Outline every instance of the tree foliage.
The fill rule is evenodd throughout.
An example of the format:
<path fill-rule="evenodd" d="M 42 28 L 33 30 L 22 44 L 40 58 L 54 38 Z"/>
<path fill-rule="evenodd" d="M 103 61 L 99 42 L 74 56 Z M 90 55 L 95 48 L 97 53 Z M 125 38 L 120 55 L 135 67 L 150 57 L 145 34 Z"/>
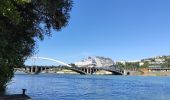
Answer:
<path fill-rule="evenodd" d="M 69 14 L 70 11 L 72 7 L 72 1 L 70 0 L 0 0 L 0 53 L 0 89 L 4 88 L 5 87 L 7 82 L 13 77 L 13 68 L 16 66 L 22 66 L 24 62 L 25 59 L 29 56 L 34 53 L 35 47 L 36 42 L 35 41 L 36 38 L 43 40 L 44 35 L 51 35 L 50 31 L 52 28 L 58 31 L 60 31 L 62 27 L 64 27 L 68 24 Z"/>
<path fill-rule="evenodd" d="M 165 58 L 165 61 L 163 65 L 162 63 L 162 67 L 164 67 L 169 68 L 170 66 L 170 58 L 168 57 L 169 58 Z"/>

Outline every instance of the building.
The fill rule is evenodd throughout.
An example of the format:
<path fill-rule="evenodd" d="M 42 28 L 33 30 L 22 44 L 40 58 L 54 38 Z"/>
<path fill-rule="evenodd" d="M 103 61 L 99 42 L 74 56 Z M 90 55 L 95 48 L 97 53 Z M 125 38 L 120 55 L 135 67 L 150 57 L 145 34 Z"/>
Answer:
<path fill-rule="evenodd" d="M 79 67 L 107 67 L 115 64 L 113 60 L 109 58 L 102 57 L 98 56 L 94 57 L 89 57 L 81 61 L 77 62 L 75 62 L 75 65 Z"/>

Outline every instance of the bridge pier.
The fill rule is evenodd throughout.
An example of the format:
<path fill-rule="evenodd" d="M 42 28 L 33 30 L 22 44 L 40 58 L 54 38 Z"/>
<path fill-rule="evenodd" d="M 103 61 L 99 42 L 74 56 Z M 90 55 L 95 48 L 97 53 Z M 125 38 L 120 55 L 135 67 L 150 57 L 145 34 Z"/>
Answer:
<path fill-rule="evenodd" d="M 39 71 L 38 70 L 38 67 L 36 65 L 34 73 L 35 72 Z"/>
<path fill-rule="evenodd" d="M 86 73 L 89 74 L 89 70 L 88 67 Z"/>
<path fill-rule="evenodd" d="M 92 74 L 92 70 L 90 66 L 89 70 L 89 74 Z"/>
<path fill-rule="evenodd" d="M 96 69 L 92 68 L 92 74 L 96 71 L 94 70 Z"/>
<path fill-rule="evenodd" d="M 33 71 L 33 67 L 30 68 L 30 73 L 34 72 Z"/>
<path fill-rule="evenodd" d="M 32 70 L 33 74 L 35 71 L 35 67 L 33 67 L 33 72 Z"/>
<path fill-rule="evenodd" d="M 83 68 L 83 71 L 86 72 L 86 68 Z"/>
<path fill-rule="evenodd" d="M 44 70 L 47 74 L 47 68 L 45 66 Z"/>

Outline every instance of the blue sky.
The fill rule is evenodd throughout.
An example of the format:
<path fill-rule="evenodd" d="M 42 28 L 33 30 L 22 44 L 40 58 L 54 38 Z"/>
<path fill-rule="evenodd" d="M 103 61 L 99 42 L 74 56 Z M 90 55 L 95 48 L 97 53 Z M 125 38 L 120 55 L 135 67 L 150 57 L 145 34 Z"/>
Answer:
<path fill-rule="evenodd" d="M 52 31 L 53 34 L 52 37 L 46 37 L 44 41 L 38 43 L 38 52 L 35 56 L 40 56 L 52 58 L 60 60 L 69 63 L 81 60 L 89 56 L 100 56 L 109 57 L 115 60 L 134 60 L 161 55 L 169 55 L 170 53 L 170 0 L 73 0 L 74 2 L 73 8 L 70 14 L 71 16 L 68 27 L 63 28 L 61 32 Z"/>

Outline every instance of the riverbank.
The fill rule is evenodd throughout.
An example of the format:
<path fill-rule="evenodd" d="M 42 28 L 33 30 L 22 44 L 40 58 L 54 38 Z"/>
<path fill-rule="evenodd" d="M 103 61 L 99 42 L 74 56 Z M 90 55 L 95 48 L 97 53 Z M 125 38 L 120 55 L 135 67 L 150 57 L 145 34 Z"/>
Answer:
<path fill-rule="evenodd" d="M 32 100 L 28 95 L 18 94 L 15 94 L 11 95 L 0 95 L 0 100 Z"/>
<path fill-rule="evenodd" d="M 153 70 L 144 68 L 143 69 L 133 70 L 124 70 L 124 75 L 137 76 L 170 76 L 170 70 L 163 70 L 165 69 L 159 70 L 155 70 L 151 69 Z"/>
<path fill-rule="evenodd" d="M 143 74 L 141 75 L 144 76 L 170 76 L 170 72 L 158 72 L 154 71 L 156 72 L 146 72 Z"/>
<path fill-rule="evenodd" d="M 159 71 L 151 72 L 142 72 L 144 73 L 137 71 L 128 71 L 130 72 L 129 76 L 170 76 L 170 72 L 157 72 Z"/>

